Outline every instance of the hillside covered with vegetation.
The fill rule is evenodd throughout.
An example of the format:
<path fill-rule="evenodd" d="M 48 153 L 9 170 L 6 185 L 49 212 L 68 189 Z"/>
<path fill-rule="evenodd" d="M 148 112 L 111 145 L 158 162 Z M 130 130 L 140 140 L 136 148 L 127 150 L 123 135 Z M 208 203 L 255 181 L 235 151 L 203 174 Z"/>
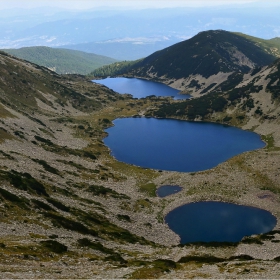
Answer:
<path fill-rule="evenodd" d="M 134 64 L 130 63 L 129 68 L 124 64 L 125 67 L 115 68 L 115 73 L 110 70 L 110 75 L 130 75 L 139 76 L 144 78 L 173 79 L 177 79 L 186 78 L 193 75 L 200 75 L 206 78 L 221 72 L 226 73 L 238 71 L 245 73 L 251 69 L 257 67 L 267 65 L 273 62 L 277 57 L 272 51 L 268 52 L 262 47 L 258 46 L 255 41 L 248 36 L 246 36 L 221 30 L 211 30 L 200 33 L 188 40 L 181 42 L 157 52 L 139 61 L 135 61 Z M 107 75 L 106 69 L 111 70 L 111 66 L 105 66 L 102 71 L 99 69 L 91 74 L 97 75 L 101 74 Z M 268 44 L 278 49 L 279 45 L 270 40 Z M 266 40 L 261 41 L 266 43 Z"/>
<path fill-rule="evenodd" d="M 48 68 L 60 74 L 81 74 L 85 75 L 102 66 L 116 62 L 118 60 L 108 57 L 74 50 L 45 47 L 26 47 L 18 49 L 8 49 L 2 50 L 19 58 L 29 61 Z"/>
<path fill-rule="evenodd" d="M 60 75 L 44 67 L 12 56 L 0 51 L 0 214 L 1 220 L 0 243 L 0 269 L 2 278 L 48 279 L 61 278 L 113 278 L 146 279 L 156 278 L 185 279 L 197 277 L 209 278 L 279 278 L 280 242 L 279 222 L 274 230 L 268 233 L 247 237 L 236 243 L 196 243 L 181 245 L 179 236 L 170 230 L 164 219 L 165 215 L 175 208 L 187 203 L 209 200 L 230 202 L 265 209 L 280 219 L 279 177 L 280 155 L 279 105 L 280 67 L 279 60 L 265 66 L 273 57 L 256 49 L 246 41 L 242 47 L 260 51 L 250 56 L 250 63 L 239 65 L 221 45 L 215 51 L 212 62 L 219 58 L 218 49 L 225 55 L 222 65 L 236 69 L 223 81 L 205 90 L 205 94 L 189 100 L 178 100 L 153 96 L 137 99 L 128 94 L 121 95 L 103 86 L 91 82 L 89 77 L 78 75 Z M 232 125 L 259 133 L 267 144 L 265 148 L 236 156 L 212 169 L 199 172 L 184 173 L 142 168 L 117 161 L 102 141 L 107 134 L 105 129 L 113 125 L 112 121 L 118 118 L 143 116 L 198 121 L 209 121 Z M 157 188 L 163 185 L 178 185 L 182 186 L 182 192 L 160 199 L 156 194 Z M 191 66 L 209 74 L 212 70 L 207 68 L 212 60 L 194 59 L 197 64 Z M 259 67 L 251 69 L 248 65 L 253 61 Z M 205 40 L 205 46 L 210 55 L 209 44 Z M 131 67 L 131 61 L 120 65 Z M 193 80 L 193 88 L 200 86 Z M 201 47 L 199 55 L 204 52 Z M 239 37 L 234 37 L 237 43 Z"/>
<path fill-rule="evenodd" d="M 90 73 L 90 76 L 99 77 L 104 77 L 120 75 L 126 72 L 128 72 L 133 68 L 135 64 L 141 61 L 142 60 L 138 60 L 136 61 L 124 61 L 118 62 L 108 65 L 101 67 L 97 69 Z"/>
<path fill-rule="evenodd" d="M 150 116 L 165 118 L 173 117 L 186 118 L 192 120 L 198 119 L 202 120 L 207 119 L 213 115 L 213 111 L 216 114 L 221 114 L 221 119 L 218 121 L 227 123 L 234 120 L 235 124 L 247 121 L 254 116 L 261 119 L 263 121 L 266 119 L 278 119 L 279 115 L 270 111 L 258 100 L 255 99 L 258 94 L 258 98 L 264 98 L 260 95 L 266 96 L 266 92 L 270 92 L 269 100 L 277 107 L 280 101 L 280 58 L 271 65 L 263 70 L 257 69 L 252 71 L 248 78 L 244 78 L 244 74 L 238 73 L 232 74 L 227 81 L 222 83 L 216 90 L 210 89 L 209 90 L 208 94 L 204 95 L 199 98 L 195 98 L 188 100 L 177 102 L 176 101 L 163 104 L 158 109 L 149 111 Z M 229 114 L 223 114 L 228 110 L 232 110 L 232 116 Z"/>
<path fill-rule="evenodd" d="M 234 34 L 236 34 L 245 38 L 255 43 L 255 45 L 259 46 L 260 47 L 266 52 L 276 57 L 280 57 L 280 38 L 278 37 L 267 40 L 251 36 L 241 33 L 237 32 Z"/>

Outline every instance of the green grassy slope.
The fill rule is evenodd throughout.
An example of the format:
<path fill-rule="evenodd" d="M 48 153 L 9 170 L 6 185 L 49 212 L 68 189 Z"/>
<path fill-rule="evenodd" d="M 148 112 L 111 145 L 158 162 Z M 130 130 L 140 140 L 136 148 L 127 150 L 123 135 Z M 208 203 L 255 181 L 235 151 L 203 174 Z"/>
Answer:
<path fill-rule="evenodd" d="M 38 47 L 28 47 L 17 49 L 8 49 L 2 50 L 19 58 L 24 59 L 45 67 L 49 68 L 58 73 L 63 74 L 87 74 L 96 69 L 104 65 L 110 64 L 115 62 L 118 60 L 104 56 L 72 50 L 66 49 L 59 49 L 47 47 L 40 46 Z"/>
<path fill-rule="evenodd" d="M 255 37 L 241 33 L 237 32 L 233 34 L 235 34 L 239 36 L 241 36 L 255 43 L 256 46 L 258 46 L 263 49 L 267 53 L 277 57 L 280 57 L 280 38 L 275 38 L 268 40 L 263 39 Z"/>

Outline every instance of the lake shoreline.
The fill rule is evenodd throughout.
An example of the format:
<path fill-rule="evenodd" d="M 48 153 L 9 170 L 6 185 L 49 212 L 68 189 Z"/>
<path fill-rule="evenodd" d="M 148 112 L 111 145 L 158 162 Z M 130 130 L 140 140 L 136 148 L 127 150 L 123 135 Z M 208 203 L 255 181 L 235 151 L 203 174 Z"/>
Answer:
<path fill-rule="evenodd" d="M 168 197 L 162 198 L 157 197 L 153 200 L 158 201 L 161 199 L 165 200 L 165 206 L 162 212 L 162 219 L 170 212 L 176 208 L 189 203 L 204 201 L 216 201 L 229 203 L 233 203 L 239 205 L 254 207 L 268 211 L 276 217 L 277 223 L 274 229 L 279 229 L 280 225 L 279 222 L 280 212 L 278 211 L 279 207 L 279 203 L 274 204 L 274 199 L 272 204 L 262 203 L 274 197 L 269 191 L 265 191 L 260 194 L 260 190 L 256 191 L 252 191 L 251 187 L 247 186 L 250 190 L 251 197 L 246 199 L 242 198 L 236 198 L 236 196 L 226 196 L 222 194 L 215 194 L 210 191 L 201 195 L 195 194 L 190 196 L 185 194 L 189 191 L 185 184 L 193 177 L 198 176 L 204 177 L 208 173 L 225 173 L 219 171 L 219 169 L 229 165 L 229 162 L 235 161 L 235 159 L 241 157 L 246 158 L 259 153 L 266 154 L 265 147 L 252 151 L 246 151 L 239 155 L 233 157 L 213 168 L 202 171 L 192 172 L 186 172 L 166 171 L 159 169 L 152 169 L 160 174 L 156 181 L 153 181 L 158 187 L 163 184 L 175 184 L 183 187 L 182 191 Z M 167 240 L 163 243 L 157 239 L 155 239 L 147 232 L 143 235 L 150 240 L 156 241 L 167 246 L 171 246 L 179 243 L 179 236 L 167 228 L 164 230 Z M 165 181 L 161 183 L 158 183 L 159 178 L 164 177 L 174 177 L 179 177 L 183 184 L 178 183 L 178 181 Z M 262 195 L 267 195 L 267 199 L 255 199 Z M 208 178 L 206 181 L 210 184 L 214 182 Z M 240 180 L 237 175 L 235 182 L 241 181 Z M 145 168 L 135 165 L 131 165 L 140 168 Z M 162 231 L 160 226 L 157 231 Z M 117 162 L 118 160 L 111 155 Z M 164 227 L 168 227 L 165 223 Z M 226 170 L 229 172 L 227 166 Z M 150 218 L 146 221 L 149 222 Z"/>
<path fill-rule="evenodd" d="M 141 99 L 146 97 L 153 96 L 167 98 L 171 98 L 175 100 L 185 100 L 191 98 L 191 95 L 181 94 L 181 91 L 177 89 L 159 81 L 151 80 L 143 78 L 133 77 L 117 76 L 115 77 L 109 77 L 91 80 L 91 82 L 105 86 L 112 90 L 121 94 L 131 94 L 135 98 Z"/>
<path fill-rule="evenodd" d="M 230 242 L 237 243 L 241 241 L 245 236 L 249 236 L 266 233 L 272 231 L 276 224 L 277 218 L 268 211 L 258 208 L 230 203 L 211 201 L 201 201 L 196 203 L 189 203 L 177 208 L 170 212 L 165 217 L 165 221 L 173 231 L 177 233 L 181 238 L 181 244 L 187 244 L 197 242 Z"/>
<path fill-rule="evenodd" d="M 169 119 L 145 118 L 120 118 L 113 121 L 114 125 L 107 129 L 108 136 L 103 139 L 103 143 L 111 149 L 111 155 L 121 162 L 129 163 L 133 165 L 156 170 L 163 170 L 177 172 L 196 172 L 210 169 L 236 155 L 244 152 L 261 148 L 265 145 L 258 134 L 235 127 L 221 124 L 204 122 L 193 122 Z M 169 142 L 161 142 L 164 138 Z M 234 145 L 237 142 L 243 143 L 238 145 Z M 129 134 L 125 133 L 129 128 Z M 206 136 L 208 141 L 205 142 Z M 153 138 L 149 137 L 153 134 Z"/>
<path fill-rule="evenodd" d="M 180 198 L 180 204 L 177 200 L 177 203 L 172 203 L 172 208 L 168 205 L 163 209 L 162 214 L 164 216 L 175 208 L 189 202 L 208 201 L 221 201 L 226 202 L 255 207 L 269 211 L 277 217 L 277 224 L 275 228 L 279 227 L 279 220 L 280 214 L 276 206 L 269 207 L 265 204 L 261 203 L 254 197 L 248 199 L 244 199 L 242 194 L 241 198 L 241 202 L 235 193 L 235 195 L 226 196 L 223 194 L 214 194 L 210 190 L 202 195 L 196 195 L 190 199 L 183 198 L 183 199 Z M 247 122 L 247 124 L 240 125 L 234 126 L 245 130 L 252 131 L 262 137 L 262 135 L 266 135 L 270 132 L 275 132 L 274 126 L 268 128 L 265 124 L 255 120 L 252 118 L 253 121 Z M 236 160 L 239 156 L 233 156 L 233 157 L 228 159 L 224 162 L 220 164 L 216 167 L 205 170 L 189 173 L 202 174 L 205 172 L 215 173 L 215 170 L 221 165 L 228 164 L 229 160 L 231 162 Z M 180 118 L 175 118 L 155 118 L 158 119 L 174 119 L 183 121 L 196 122 L 202 120 L 196 120 L 192 121 Z M 152 169 L 157 172 L 161 171 L 162 173 L 167 172 L 170 174 L 177 174 L 176 171 L 162 171 L 162 169 Z M 209 118 L 209 119 L 202 122 L 210 122 L 216 124 L 218 120 Z M 256 188 L 253 183 L 251 189 L 246 183 L 246 188 L 250 190 L 252 196 L 253 194 L 252 190 Z M 246 158 L 249 153 L 251 154 L 252 152 L 243 152 L 240 156 L 245 158 Z M 256 152 L 265 150 L 268 144 L 263 141 L 265 143 L 265 147 L 255 150 Z M 272 193 L 268 192 L 268 199 L 271 199 L 275 197 Z M 155 81 L 152 78 L 148 79 L 149 78 L 138 77 L 141 79 L 152 81 Z M 167 83 L 163 81 L 156 80 L 156 82 L 160 82 L 169 85 L 170 81 Z M 280 142 L 280 133 L 278 133 L 276 140 Z M 218 123 L 229 127 L 228 123 L 221 123 L 219 120 Z M 169 241 L 169 242 L 163 244 L 166 245 L 175 243 Z M 182 195 L 176 194 L 176 200 L 177 197 L 182 197 Z M 137 165 L 131 165 L 136 167 L 145 168 Z M 184 176 L 183 171 L 178 177 Z M 236 181 L 239 182 L 241 178 L 236 178 Z M 149 240 L 151 236 L 145 234 Z M 164 198 L 167 200 L 173 200 L 170 198 Z M 118 161 L 115 157 L 111 155 L 116 161 Z M 129 78 L 139 78 L 137 77 L 126 77 Z M 177 180 L 174 184 L 182 185 L 177 183 Z M 258 198 L 258 193 L 254 193 Z M 212 180 L 208 181 L 208 182 L 213 183 Z M 119 119 L 124 117 L 118 117 Z M 126 164 L 123 160 L 122 162 Z M 260 192 L 260 189 L 257 191 Z M 173 234 L 169 235 L 172 236 Z"/>

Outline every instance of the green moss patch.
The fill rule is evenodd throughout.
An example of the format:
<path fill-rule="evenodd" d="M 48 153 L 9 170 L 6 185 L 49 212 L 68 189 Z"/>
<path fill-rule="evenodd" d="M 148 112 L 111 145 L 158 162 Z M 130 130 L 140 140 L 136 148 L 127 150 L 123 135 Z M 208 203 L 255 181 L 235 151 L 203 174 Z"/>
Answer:
<path fill-rule="evenodd" d="M 6 140 L 11 140 L 16 138 L 5 130 L 6 129 L 0 128 L 0 143 L 2 143 Z"/>
<path fill-rule="evenodd" d="M 0 104 L 0 118 L 7 118 L 7 117 L 11 118 L 15 118 L 16 117 L 7 110 Z"/>
<path fill-rule="evenodd" d="M 280 150 L 280 147 L 275 147 L 274 140 L 274 138 L 272 134 L 267 134 L 269 135 L 262 135 L 261 137 L 264 142 L 266 142 L 267 146 L 266 144 L 266 149 L 275 151 L 276 150 Z"/>
<path fill-rule="evenodd" d="M 160 278 L 165 274 L 163 273 L 168 273 L 172 270 L 176 269 L 178 265 L 174 262 L 175 261 L 158 259 L 152 262 L 136 262 L 132 264 L 139 266 L 143 266 L 144 267 L 138 269 L 127 277 L 130 279 L 151 279 Z"/>
<path fill-rule="evenodd" d="M 139 188 L 141 192 L 144 192 L 148 194 L 149 196 L 154 197 L 156 196 L 156 185 L 153 183 L 149 183 L 147 184 L 141 185 Z"/>

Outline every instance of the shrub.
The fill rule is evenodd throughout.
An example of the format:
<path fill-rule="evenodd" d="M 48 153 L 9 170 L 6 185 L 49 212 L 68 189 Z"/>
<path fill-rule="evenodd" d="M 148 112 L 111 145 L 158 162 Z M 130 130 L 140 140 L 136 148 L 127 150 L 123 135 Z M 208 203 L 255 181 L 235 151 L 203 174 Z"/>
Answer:
<path fill-rule="evenodd" d="M 123 194 L 121 194 L 109 188 L 104 187 L 99 185 L 90 185 L 87 191 L 92 193 L 93 195 L 102 196 L 111 196 L 115 198 L 120 198 L 129 199 L 129 197 L 127 195 Z"/>
<path fill-rule="evenodd" d="M 34 199 L 31 200 L 34 205 L 40 209 L 42 209 L 48 211 L 55 211 L 54 209 L 47 204 L 41 201 Z"/>
<path fill-rule="evenodd" d="M 98 236 L 98 233 L 95 231 L 86 227 L 86 226 L 81 223 L 62 216 L 57 214 L 51 213 L 44 213 L 44 214 L 46 217 L 51 218 L 53 225 L 58 227 L 62 227 L 66 229 L 71 230 L 84 234 L 88 234 L 94 236 Z"/>
<path fill-rule="evenodd" d="M 128 215 L 124 215 L 118 214 L 117 217 L 119 220 L 123 220 L 126 221 L 131 222 L 131 220 L 129 216 Z"/>
<path fill-rule="evenodd" d="M 70 211 L 70 207 L 66 206 L 59 201 L 52 198 L 47 198 L 47 201 L 51 204 L 55 206 L 57 208 L 63 211 L 68 212 Z"/>
<path fill-rule="evenodd" d="M 183 257 L 177 262 L 182 263 L 192 262 L 207 263 L 216 263 L 225 261 L 227 259 L 219 258 L 214 256 L 208 255 L 203 255 L 201 256 L 189 256 Z"/>
<path fill-rule="evenodd" d="M 230 257 L 228 260 L 234 260 L 243 261 L 254 260 L 254 258 L 248 255 L 242 254 L 241 255 L 235 256 Z"/>
<path fill-rule="evenodd" d="M 42 241 L 40 242 L 42 245 L 44 247 L 55 253 L 59 254 L 63 253 L 67 251 L 67 246 L 64 245 L 55 240 L 45 240 L 47 241 Z"/>
<path fill-rule="evenodd" d="M 0 197 L 1 195 L 4 199 L 14 203 L 17 205 L 21 208 L 26 209 L 28 204 L 28 201 L 25 199 L 17 196 L 4 189 L 0 188 Z"/>
<path fill-rule="evenodd" d="M 49 172 L 57 175 L 60 175 L 58 170 L 55 168 L 54 168 L 47 163 L 46 161 L 42 160 L 33 159 L 33 161 L 38 163 L 43 166 L 44 169 Z"/>
<path fill-rule="evenodd" d="M 106 254 L 110 254 L 110 256 L 105 257 L 105 261 L 114 261 L 122 263 L 127 263 L 127 261 L 122 258 L 120 254 L 117 253 L 113 250 L 103 246 L 100 242 L 93 242 L 86 238 L 84 238 L 78 240 L 78 244 L 81 246 L 90 248 L 96 250 L 97 250 Z"/>

